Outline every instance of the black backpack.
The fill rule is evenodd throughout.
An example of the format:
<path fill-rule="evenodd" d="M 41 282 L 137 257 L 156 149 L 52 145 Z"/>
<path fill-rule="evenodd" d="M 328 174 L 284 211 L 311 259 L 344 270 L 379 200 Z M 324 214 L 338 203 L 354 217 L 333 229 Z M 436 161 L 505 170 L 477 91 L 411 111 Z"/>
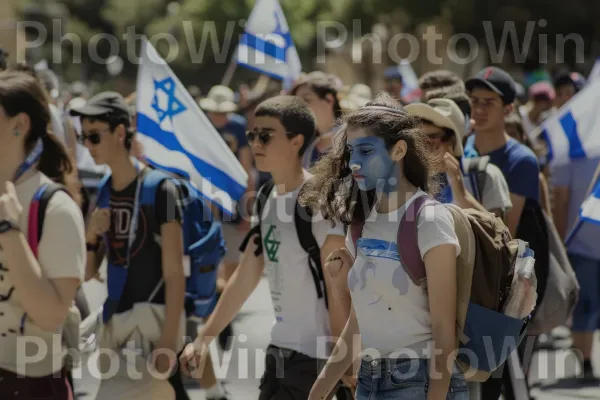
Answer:
<path fill-rule="evenodd" d="M 308 266 L 310 270 L 315 284 L 316 292 L 318 298 L 324 298 L 326 307 L 328 307 L 328 302 L 326 289 L 321 260 L 320 248 L 312 231 L 312 221 L 313 211 L 308 207 L 303 206 L 296 201 L 294 217 L 297 235 L 301 246 L 309 256 L 308 261 Z M 258 225 L 250 230 L 240 246 L 240 251 L 244 252 L 250 239 L 253 235 L 258 234 L 257 240 L 254 240 L 258 247 L 255 253 L 258 257 L 262 252 L 262 235 L 260 230 L 262 214 L 267 200 L 274 187 L 274 182 L 269 180 L 261 186 L 258 192 L 256 200 L 256 212 L 259 219 Z"/>

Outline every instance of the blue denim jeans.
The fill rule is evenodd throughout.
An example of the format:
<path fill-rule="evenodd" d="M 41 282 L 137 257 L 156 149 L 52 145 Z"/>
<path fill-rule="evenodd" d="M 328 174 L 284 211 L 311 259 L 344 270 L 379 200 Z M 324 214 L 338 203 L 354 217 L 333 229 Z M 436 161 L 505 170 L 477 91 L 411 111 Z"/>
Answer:
<path fill-rule="evenodd" d="M 417 400 L 427 400 L 429 380 L 429 360 L 425 359 L 376 359 L 371 361 L 362 360 L 357 379 L 356 400 L 372 400 L 387 399 L 402 400 L 406 399 Z M 461 374 L 456 369 L 452 376 L 447 398 L 449 400 L 469 400 L 469 390 L 466 382 Z"/>

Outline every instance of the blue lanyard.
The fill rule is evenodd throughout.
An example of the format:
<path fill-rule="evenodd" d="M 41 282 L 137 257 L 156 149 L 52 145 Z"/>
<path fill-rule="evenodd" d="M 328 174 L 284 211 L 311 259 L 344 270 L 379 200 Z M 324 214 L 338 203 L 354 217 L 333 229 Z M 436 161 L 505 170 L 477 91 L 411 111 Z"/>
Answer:
<path fill-rule="evenodd" d="M 13 182 L 15 182 L 36 163 L 38 162 L 42 154 L 43 150 L 43 144 L 41 139 L 39 139 L 34 148 L 24 161 L 18 167 L 13 178 Z"/>

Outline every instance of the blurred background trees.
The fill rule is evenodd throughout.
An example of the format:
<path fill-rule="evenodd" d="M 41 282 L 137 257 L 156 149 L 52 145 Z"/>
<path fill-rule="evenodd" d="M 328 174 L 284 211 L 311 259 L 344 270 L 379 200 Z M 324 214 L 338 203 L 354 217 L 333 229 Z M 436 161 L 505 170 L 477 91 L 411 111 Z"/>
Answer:
<path fill-rule="evenodd" d="M 134 33 L 158 39 L 154 44 L 184 82 L 206 88 L 220 81 L 243 30 L 243 23 L 249 15 L 256 0 L 11 0 L 22 20 L 39 22 L 47 28 L 48 34 L 45 46 L 29 53 L 28 58 L 34 62 L 44 58 L 56 61 L 56 57 L 50 57 L 52 50 L 64 52 L 61 62 L 50 65 L 68 80 L 93 80 L 105 82 L 116 78 L 135 82 L 136 67 L 127 52 L 138 51 L 139 39 L 135 49 L 127 49 L 125 39 Z M 548 52 L 549 68 L 555 60 L 556 36 L 577 33 L 583 40 L 583 46 L 579 46 L 572 40 L 564 44 L 564 63 L 584 73 L 588 71 L 595 56 L 600 55 L 600 2 L 587 0 L 507 0 L 389 0 L 280 0 L 305 70 L 318 69 L 315 60 L 321 39 L 317 37 L 317 21 L 336 21 L 346 26 L 356 39 L 374 31 L 382 37 L 391 37 L 394 33 L 405 32 L 421 35 L 429 25 L 434 25 L 447 36 L 457 33 L 471 34 L 487 51 L 492 37 L 494 43 L 499 44 L 509 21 L 513 21 L 520 44 L 529 33 L 534 35 L 524 61 L 517 67 L 526 71 L 540 66 L 540 51 Z M 379 72 L 373 69 L 373 46 L 364 40 L 361 62 L 351 65 L 357 79 Z M 434 66 L 416 60 L 413 64 L 418 74 L 436 67 L 449 67 L 446 60 L 444 65 Z M 233 82 L 256 78 L 254 72 L 237 69 Z M 338 53 L 338 60 L 350 57 L 352 45 L 333 51 Z M 71 63 L 79 42 L 83 49 L 81 63 Z M 488 53 L 479 62 L 511 63 L 509 53 L 506 60 L 491 60 Z M 382 61 L 383 67 L 394 63 L 384 51 Z M 169 43 L 161 33 L 170 33 L 178 43 Z M 29 40 L 37 38 L 36 29 L 27 29 Z M 353 22 L 360 18 L 360 29 L 352 31 Z M 98 51 L 94 60 L 90 55 L 90 46 Z M 112 42 L 101 33 L 114 36 L 119 40 Z M 457 45 L 458 49 L 469 44 L 463 39 Z M 548 47 L 540 43 L 539 37 L 546 38 Z M 183 51 L 174 51 L 178 44 Z M 57 20 L 61 21 L 59 29 L 55 25 Z M 191 62 L 191 54 L 197 58 Z M 577 63 L 584 57 L 585 63 Z"/>

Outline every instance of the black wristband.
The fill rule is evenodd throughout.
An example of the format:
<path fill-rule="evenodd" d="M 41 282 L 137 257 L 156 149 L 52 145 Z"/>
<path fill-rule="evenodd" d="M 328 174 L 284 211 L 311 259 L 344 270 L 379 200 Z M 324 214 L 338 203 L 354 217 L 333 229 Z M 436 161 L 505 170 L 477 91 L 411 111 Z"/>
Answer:
<path fill-rule="evenodd" d="M 20 231 L 20 227 L 12 222 L 8 220 L 4 220 L 0 221 L 0 234 L 15 230 L 16 231 Z"/>
<path fill-rule="evenodd" d="M 99 248 L 99 244 L 98 243 L 94 244 L 87 242 L 86 243 L 86 248 L 88 252 L 97 252 L 98 248 Z"/>

